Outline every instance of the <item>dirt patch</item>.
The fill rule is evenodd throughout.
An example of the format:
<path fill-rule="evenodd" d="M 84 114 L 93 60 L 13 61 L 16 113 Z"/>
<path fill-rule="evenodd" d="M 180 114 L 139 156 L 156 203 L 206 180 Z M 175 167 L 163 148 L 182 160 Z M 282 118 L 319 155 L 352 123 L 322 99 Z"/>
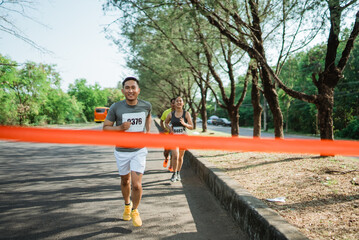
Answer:
<path fill-rule="evenodd" d="M 218 167 L 224 169 L 226 173 L 236 180 L 254 196 L 266 203 L 269 207 L 275 210 L 290 223 L 295 226 L 310 239 L 346 239 L 355 240 L 359 239 L 359 159 L 342 157 L 324 157 L 309 155 L 279 154 L 253 153 L 238 153 L 218 151 L 196 151 L 197 156 L 204 157 Z M 284 196 L 286 202 L 270 202 L 265 199 L 272 199 Z"/>

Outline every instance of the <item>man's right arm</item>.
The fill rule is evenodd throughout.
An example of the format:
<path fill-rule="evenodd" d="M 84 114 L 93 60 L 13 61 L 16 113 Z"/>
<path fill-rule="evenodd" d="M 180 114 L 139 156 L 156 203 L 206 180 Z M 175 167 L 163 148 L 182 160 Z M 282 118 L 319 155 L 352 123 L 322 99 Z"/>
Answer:
<path fill-rule="evenodd" d="M 131 125 L 131 123 L 129 122 L 125 122 L 123 123 L 119 126 L 113 126 L 114 124 L 115 123 L 108 120 L 106 118 L 103 125 L 103 130 L 108 131 L 124 131 L 129 129 Z"/>

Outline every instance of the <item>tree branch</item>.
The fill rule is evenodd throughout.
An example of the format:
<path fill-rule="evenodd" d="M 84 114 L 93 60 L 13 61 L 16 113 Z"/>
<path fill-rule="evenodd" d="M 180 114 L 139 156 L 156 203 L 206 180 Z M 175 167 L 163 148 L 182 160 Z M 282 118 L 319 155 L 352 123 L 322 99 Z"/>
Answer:
<path fill-rule="evenodd" d="M 354 46 L 354 44 L 355 40 L 359 33 L 359 10 L 356 14 L 355 23 L 353 29 L 347 42 L 344 50 L 343 50 L 341 58 L 338 64 L 338 69 L 339 67 L 340 71 L 343 71 L 349 58 L 350 54 L 351 51 Z"/>

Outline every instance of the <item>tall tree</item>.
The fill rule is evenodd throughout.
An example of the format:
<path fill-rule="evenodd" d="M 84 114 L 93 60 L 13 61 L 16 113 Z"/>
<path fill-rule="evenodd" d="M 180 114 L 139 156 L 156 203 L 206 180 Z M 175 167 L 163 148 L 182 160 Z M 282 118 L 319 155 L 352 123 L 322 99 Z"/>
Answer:
<path fill-rule="evenodd" d="M 234 60 L 235 51 L 231 43 L 227 41 L 224 42 L 220 35 L 219 39 L 218 37 L 221 49 L 221 57 L 223 57 L 225 65 L 226 78 L 228 78 L 230 82 L 229 86 L 230 92 L 228 97 L 225 91 L 224 82 L 221 76 L 216 69 L 214 65 L 213 56 L 216 51 L 209 46 L 211 46 L 208 42 L 208 40 L 203 33 L 198 18 L 195 18 L 197 29 L 197 33 L 200 41 L 203 47 L 204 53 L 206 57 L 207 61 L 207 65 L 209 69 L 219 88 L 221 95 L 221 101 L 218 100 L 217 94 L 213 92 L 216 99 L 218 105 L 223 108 L 226 109 L 230 118 L 232 123 L 231 128 L 231 134 L 234 136 L 238 136 L 239 132 L 239 108 L 243 101 L 246 94 L 247 88 L 248 78 L 245 79 L 241 96 L 240 96 L 237 101 L 236 96 L 236 81 L 234 69 L 235 67 L 235 62 L 239 62 L 238 60 Z"/>
<path fill-rule="evenodd" d="M 16 110 L 17 123 L 21 125 L 34 123 L 34 118 L 39 112 L 41 105 L 47 98 L 46 93 L 54 86 L 58 86 L 60 80 L 57 73 L 54 71 L 53 66 L 33 63 L 34 62 L 27 62 L 20 70 L 11 69 L 11 75 L 6 74 L 6 78 L 1 78 L 1 86 L 13 97 L 12 106 L 12 112 Z"/>
<path fill-rule="evenodd" d="M 14 82 L 17 77 L 17 68 L 16 70 L 17 63 L 8 58 L 3 56 L 0 54 L 0 93 L 0 124 L 8 124 L 13 125 L 17 124 L 17 114 L 16 97 L 15 92 L 11 88 L 12 82 Z"/>
<path fill-rule="evenodd" d="M 235 93 L 235 81 L 236 81 L 233 58 L 238 50 L 233 50 L 228 42 L 217 38 L 216 49 L 207 47 L 207 51 L 202 46 L 208 46 L 204 41 L 204 37 L 200 40 L 199 32 L 203 31 L 197 27 L 201 24 L 196 24 L 191 11 L 183 11 L 183 8 L 175 3 L 164 3 L 160 1 L 147 2 L 137 1 L 111 1 L 125 11 L 131 11 L 125 15 L 133 19 L 135 15 L 137 19 L 131 22 L 132 27 L 129 32 L 136 32 L 140 28 L 151 26 L 152 29 L 145 31 L 154 36 L 154 31 L 162 35 L 162 37 L 157 34 L 155 39 L 159 39 L 167 41 L 172 48 L 172 54 L 181 56 L 186 65 L 182 70 L 187 71 L 190 70 L 196 83 L 201 91 L 201 103 L 203 123 L 203 130 L 206 131 L 206 115 L 204 111 L 206 108 L 205 104 L 207 93 L 207 89 L 211 89 L 212 93 L 216 94 L 212 85 L 218 85 L 221 92 L 221 97 L 217 99 L 219 105 L 226 108 L 233 123 L 232 127 L 233 135 L 238 135 L 238 111 L 239 105 Z M 230 80 L 231 91 L 228 97 L 224 90 L 224 83 L 222 74 L 227 76 L 223 78 Z M 188 95 L 192 90 L 185 84 L 181 84 L 186 88 L 179 89 L 181 93 L 190 96 L 196 95 L 194 94 Z M 220 68 L 222 63 L 227 69 L 220 74 L 216 68 Z M 136 48 L 140 48 L 148 42 L 142 39 L 141 43 Z M 152 70 L 156 71 L 164 66 L 152 66 Z M 187 101 L 190 107 L 195 103 L 188 98 Z M 128 7 L 130 5 L 139 11 L 134 14 L 134 10 Z M 209 72 L 216 75 L 211 77 L 205 74 Z M 208 69 L 213 69 L 208 71 L 203 68 L 205 63 Z M 187 74 L 182 74 L 180 78 L 185 79 Z M 244 89 L 242 96 L 245 96 L 246 86 Z M 171 68 L 176 70 L 176 65 L 172 65 Z M 138 34 L 126 34 L 131 37 Z M 192 113 L 195 121 L 196 114 Z M 141 62 L 145 59 L 141 55 Z M 170 53 L 163 56 L 169 57 Z M 217 60 L 222 58 L 221 63 Z M 164 44 L 157 43 L 159 46 Z M 215 38 L 211 44 L 216 41 Z M 167 24 L 171 21 L 171 25 Z M 202 45 L 197 43 L 202 42 Z M 147 67 L 150 64 L 146 63 Z M 193 30 L 195 28 L 200 30 Z"/>
<path fill-rule="evenodd" d="M 258 58 L 266 59 L 261 21 L 261 16 L 268 14 L 268 8 L 264 8 L 263 13 L 259 13 L 259 5 L 251 1 L 242 5 L 236 1 L 227 1 L 223 2 L 219 1 L 208 1 L 191 0 L 189 5 L 200 12 L 207 18 L 209 23 L 216 27 L 220 32 L 241 49 L 247 52 L 250 57 L 257 60 L 260 64 L 258 65 L 263 87 L 264 94 L 273 113 L 276 137 L 283 137 L 283 123 L 282 114 L 279 105 L 276 90 L 274 85 L 267 70 L 263 68 L 261 62 Z M 241 15 L 248 16 L 246 20 L 241 17 Z"/>
<path fill-rule="evenodd" d="M 314 103 L 318 111 L 318 121 L 321 139 L 327 139 L 334 140 L 333 125 L 334 90 L 341 78 L 342 80 L 344 69 L 347 63 L 355 41 L 359 33 L 359 11 L 357 11 L 353 27 L 350 35 L 346 42 L 345 47 L 341 54 L 339 61 L 337 61 L 339 42 L 339 37 L 341 33 L 341 20 L 343 11 L 354 4 L 357 1 L 350 1 L 328 0 L 328 4 L 330 24 L 330 28 L 325 59 L 325 63 L 324 70 L 318 73 L 313 73 L 312 77 L 313 83 L 317 89 L 317 94 L 312 95 L 308 95 L 304 93 L 295 91 L 289 88 L 277 77 L 275 78 L 279 84 L 279 86 L 291 96 L 310 103 Z"/>
<path fill-rule="evenodd" d="M 327 1 L 330 14 L 330 22 L 331 28 L 328 43 L 328 52 L 326 58 L 325 70 L 318 75 L 318 80 L 313 76 L 313 80 L 318 90 L 318 94 L 313 96 L 300 93 L 289 88 L 284 85 L 278 76 L 287 56 L 293 52 L 308 44 L 319 28 L 312 28 L 312 36 L 299 42 L 301 46 L 295 47 L 296 39 L 304 26 L 311 25 L 303 23 L 310 15 L 313 20 L 321 14 L 324 7 L 321 1 L 296 1 L 292 3 L 278 1 L 276 5 L 266 1 L 260 2 L 252 0 L 248 0 L 245 4 L 241 4 L 237 1 L 224 3 L 219 1 L 211 1 L 211 2 L 195 0 L 190 0 L 191 4 L 205 16 L 211 24 L 217 27 L 221 33 L 228 37 L 228 39 L 247 52 L 252 57 L 258 61 L 264 90 L 264 94 L 267 100 L 273 114 L 275 129 L 275 137 L 283 137 L 283 119 L 281 111 L 279 107 L 275 85 L 270 78 L 273 78 L 284 91 L 291 96 L 305 101 L 313 103 L 317 106 L 320 129 L 322 139 L 333 139 L 332 108 L 333 102 L 332 93 L 335 86 L 345 65 L 355 39 L 358 33 L 358 16 L 356 19 L 352 33 L 347 42 L 347 46 L 343 52 L 342 57 L 336 67 L 335 60 L 337 55 L 338 37 L 340 33 L 340 21 L 343 11 L 356 3 L 356 0 L 348 1 L 331 0 Z M 273 70 L 265 54 L 262 27 L 265 23 L 274 25 L 273 31 L 269 31 L 268 38 L 279 31 L 275 31 L 275 26 L 283 26 L 280 36 L 282 36 L 281 45 L 276 70 Z M 296 29 L 289 31 L 293 36 L 288 39 L 288 31 L 290 24 L 296 25 Z M 230 21 L 223 17 L 223 12 L 232 17 Z M 281 17 L 281 21 L 276 22 L 274 13 Z M 241 16 L 241 13 L 248 18 L 246 22 Z M 275 9 L 279 5 L 278 13 L 274 12 L 273 5 Z M 321 27 L 324 21 L 317 21 Z M 245 10 L 242 9 L 237 6 L 245 6 Z M 270 16 L 269 21 L 263 21 Z"/>

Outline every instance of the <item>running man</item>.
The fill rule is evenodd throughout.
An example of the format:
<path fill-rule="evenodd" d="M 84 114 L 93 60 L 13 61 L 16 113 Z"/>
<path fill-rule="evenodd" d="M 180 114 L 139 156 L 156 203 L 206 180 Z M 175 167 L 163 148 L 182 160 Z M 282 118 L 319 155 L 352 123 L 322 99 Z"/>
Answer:
<path fill-rule="evenodd" d="M 192 119 L 189 113 L 183 109 L 184 103 L 182 97 L 177 97 L 175 103 L 175 111 L 170 112 L 165 120 L 165 124 L 168 129 L 170 129 L 170 133 L 177 134 L 187 134 L 186 129 L 193 129 L 193 124 Z M 175 148 L 177 149 L 172 150 L 172 154 L 173 160 L 172 159 L 174 172 L 171 178 L 171 182 L 181 181 L 180 171 L 182 167 L 184 154 L 186 150 L 182 149 Z M 171 123 L 171 126 L 168 124 Z"/>
<path fill-rule="evenodd" d="M 166 119 L 168 114 L 173 111 L 175 110 L 175 102 L 176 98 L 173 98 L 170 100 L 171 104 L 171 108 L 168 109 L 164 111 L 160 119 L 160 125 L 162 128 L 165 134 L 167 134 L 171 131 L 170 130 L 169 128 L 168 130 L 164 124 L 164 122 Z M 168 158 L 171 151 L 170 149 L 164 149 L 164 155 L 165 159 L 163 163 L 163 167 L 166 168 L 168 163 Z M 170 172 L 173 172 L 172 161 L 172 155 L 171 153 L 170 163 L 169 168 L 168 168 Z"/>
<path fill-rule="evenodd" d="M 126 99 L 115 103 L 110 108 L 107 116 L 104 122 L 103 130 L 114 131 L 139 132 L 150 132 L 151 113 L 152 107 L 150 103 L 137 98 L 140 93 L 139 82 L 135 77 L 127 77 L 122 83 L 122 92 Z M 121 189 L 125 204 L 123 215 L 123 220 L 128 221 L 132 219 L 133 225 L 136 227 L 142 226 L 142 221 L 138 212 L 138 208 L 142 195 L 142 177 L 145 169 L 147 150 L 146 148 L 123 148 L 119 146 L 116 146 L 114 153 L 118 168 L 119 174 L 121 177 Z"/>

